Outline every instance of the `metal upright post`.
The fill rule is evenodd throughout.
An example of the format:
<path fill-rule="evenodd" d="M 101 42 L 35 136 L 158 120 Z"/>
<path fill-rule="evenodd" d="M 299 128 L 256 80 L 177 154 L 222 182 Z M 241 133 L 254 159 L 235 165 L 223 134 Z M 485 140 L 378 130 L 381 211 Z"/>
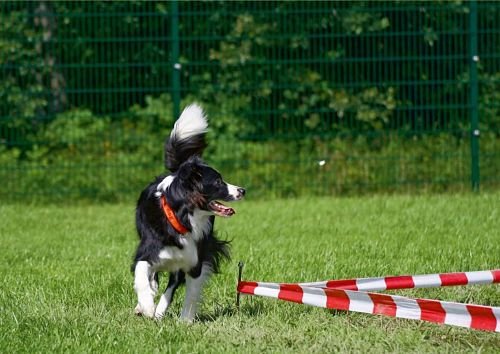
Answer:
<path fill-rule="evenodd" d="M 477 38 L 477 4 L 476 0 L 472 0 L 468 3 L 470 4 L 469 19 L 469 65 L 470 70 L 469 86 L 469 104 L 471 131 L 471 176 L 472 190 L 478 192 L 479 190 L 480 173 L 479 160 L 479 135 L 480 137 L 478 106 L 479 102 L 478 81 L 478 72 L 477 68 L 479 60 Z"/>
<path fill-rule="evenodd" d="M 178 0 L 173 0 L 170 2 L 171 6 L 171 52 L 172 74 L 172 92 L 173 110 L 174 120 L 178 118 L 180 114 L 180 101 L 181 97 L 180 86 L 180 75 L 181 65 L 179 62 L 180 45 L 179 34 L 179 25 Z"/>
<path fill-rule="evenodd" d="M 237 289 L 236 306 L 238 310 L 240 307 L 240 297 L 239 286 L 241 282 L 242 278 L 242 273 L 244 265 L 245 264 L 241 261 L 239 261 L 238 266 L 238 280 Z"/>

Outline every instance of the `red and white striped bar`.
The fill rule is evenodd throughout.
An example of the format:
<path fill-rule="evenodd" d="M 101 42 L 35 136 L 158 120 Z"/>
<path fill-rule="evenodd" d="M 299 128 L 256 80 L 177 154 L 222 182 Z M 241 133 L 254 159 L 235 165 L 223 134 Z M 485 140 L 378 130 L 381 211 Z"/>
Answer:
<path fill-rule="evenodd" d="M 238 289 L 239 293 L 270 297 L 293 302 L 331 309 L 344 310 L 401 318 L 418 320 L 483 330 L 500 332 L 500 308 L 494 307 L 458 303 L 424 299 L 412 299 L 406 297 L 360 291 L 336 289 L 325 289 L 294 284 L 284 284 L 249 282 L 240 282 Z"/>
<path fill-rule="evenodd" d="M 416 275 L 395 276 L 368 278 L 359 278 L 306 283 L 297 283 L 298 285 L 325 289 L 338 289 L 368 291 L 378 291 L 417 288 L 425 288 L 449 286 L 474 285 L 500 283 L 500 270 L 487 270 L 485 271 L 480 271 Z"/>
<path fill-rule="evenodd" d="M 421 320 L 470 328 L 500 332 L 500 308 L 494 307 L 466 304 L 424 299 L 418 299 L 368 292 L 385 290 L 400 289 L 500 283 L 500 270 L 434 274 L 410 276 L 397 276 L 373 278 L 364 278 L 326 281 L 322 282 L 286 284 L 242 281 L 238 283 L 238 293 L 265 296 L 294 302 L 332 309 L 345 310 L 403 318 Z"/>

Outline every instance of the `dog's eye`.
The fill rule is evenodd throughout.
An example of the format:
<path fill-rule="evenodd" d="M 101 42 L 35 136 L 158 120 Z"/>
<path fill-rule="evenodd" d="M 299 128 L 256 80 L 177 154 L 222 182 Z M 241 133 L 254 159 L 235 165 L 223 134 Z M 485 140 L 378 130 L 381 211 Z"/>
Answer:
<path fill-rule="evenodd" d="M 215 182 L 215 185 L 219 187 L 223 185 L 223 183 L 222 179 L 218 178 Z"/>

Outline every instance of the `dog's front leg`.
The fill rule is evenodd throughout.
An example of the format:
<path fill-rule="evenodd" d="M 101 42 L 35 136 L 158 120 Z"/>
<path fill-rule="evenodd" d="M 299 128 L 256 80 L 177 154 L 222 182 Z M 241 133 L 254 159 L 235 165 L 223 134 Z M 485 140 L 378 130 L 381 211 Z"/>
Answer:
<path fill-rule="evenodd" d="M 201 266 L 201 271 L 196 278 L 192 273 L 186 275 L 186 294 L 184 303 L 183 308 L 181 314 L 181 319 L 187 322 L 192 323 L 195 318 L 201 297 L 202 288 L 211 273 L 210 269 L 205 265 Z"/>
<path fill-rule="evenodd" d="M 145 261 L 139 261 L 136 265 L 134 273 L 134 289 L 137 295 L 138 299 L 138 303 L 135 309 L 136 314 L 140 315 L 141 314 L 147 317 L 154 317 L 155 312 L 154 296 L 157 290 L 151 287 L 151 281 L 153 276 L 154 279 L 154 275 L 151 269 L 151 265 Z"/>

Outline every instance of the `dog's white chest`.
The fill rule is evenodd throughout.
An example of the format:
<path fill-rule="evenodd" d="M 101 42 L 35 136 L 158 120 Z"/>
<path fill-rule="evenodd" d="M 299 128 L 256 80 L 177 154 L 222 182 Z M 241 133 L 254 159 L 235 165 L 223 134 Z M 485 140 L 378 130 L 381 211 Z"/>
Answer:
<path fill-rule="evenodd" d="M 198 252 L 196 244 L 193 239 L 184 238 L 182 241 L 184 247 L 181 249 L 174 246 L 169 246 L 162 248 L 158 255 L 159 261 L 153 266 L 158 270 L 170 272 L 174 272 L 180 270 L 187 272 L 198 263 Z"/>
<path fill-rule="evenodd" d="M 189 216 L 192 232 L 186 234 L 181 240 L 183 247 L 182 249 L 172 246 L 164 247 L 159 253 L 159 262 L 153 266 L 158 271 L 174 272 L 180 270 L 187 272 L 198 264 L 198 248 L 197 244 L 203 237 L 206 233 L 210 231 L 211 225 L 207 214 L 202 212 L 197 212 Z"/>

